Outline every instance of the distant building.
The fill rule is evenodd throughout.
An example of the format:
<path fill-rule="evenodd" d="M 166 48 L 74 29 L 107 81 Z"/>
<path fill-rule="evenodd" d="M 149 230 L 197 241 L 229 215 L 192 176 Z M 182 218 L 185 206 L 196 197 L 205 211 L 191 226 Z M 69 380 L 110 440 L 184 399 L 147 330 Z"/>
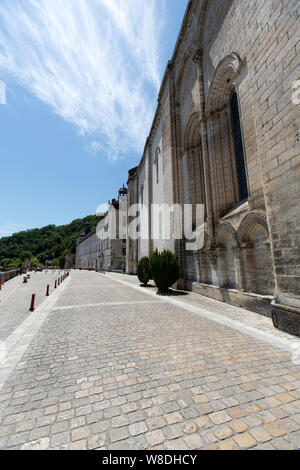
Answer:
<path fill-rule="evenodd" d="M 84 233 L 80 235 L 77 241 L 76 258 L 76 269 L 90 269 L 100 271 L 125 271 L 126 267 L 126 246 L 127 224 L 127 189 L 123 186 L 119 191 L 118 200 L 114 199 L 108 205 L 108 211 L 97 227 L 91 231 L 88 225 L 85 226 Z"/>

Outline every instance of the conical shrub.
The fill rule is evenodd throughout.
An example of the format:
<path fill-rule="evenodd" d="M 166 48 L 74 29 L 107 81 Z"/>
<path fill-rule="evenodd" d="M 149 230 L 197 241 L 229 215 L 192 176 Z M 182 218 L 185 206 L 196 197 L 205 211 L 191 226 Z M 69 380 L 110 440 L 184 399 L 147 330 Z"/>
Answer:
<path fill-rule="evenodd" d="M 143 257 L 139 262 L 138 264 L 137 271 L 138 278 L 140 281 L 144 286 L 147 286 L 149 281 L 151 277 L 150 267 L 149 262 L 149 258 L 147 257 Z"/>
<path fill-rule="evenodd" d="M 149 259 L 150 268 L 152 277 L 157 287 L 161 291 L 166 292 L 172 285 L 176 283 L 179 278 L 180 272 L 180 267 L 177 256 L 169 250 L 165 250 L 160 253 L 156 250 L 152 254 Z"/>

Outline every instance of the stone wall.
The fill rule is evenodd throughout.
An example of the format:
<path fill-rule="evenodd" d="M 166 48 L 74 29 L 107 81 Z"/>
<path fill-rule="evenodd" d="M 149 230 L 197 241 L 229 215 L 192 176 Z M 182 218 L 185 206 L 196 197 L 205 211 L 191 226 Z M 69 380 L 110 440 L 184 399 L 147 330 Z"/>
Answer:
<path fill-rule="evenodd" d="M 202 250 L 195 252 L 186 251 L 184 242 L 172 240 L 151 240 L 151 229 L 148 243 L 127 241 L 128 253 L 127 272 L 135 272 L 137 259 L 157 248 L 169 248 L 176 252 L 182 265 L 182 277 L 187 286 L 205 294 L 271 315 L 271 302 L 275 299 L 277 316 L 279 307 L 284 305 L 292 309 L 300 306 L 300 266 L 299 238 L 300 228 L 299 107 L 292 99 L 294 81 L 300 78 L 297 29 L 300 7 L 296 0 L 190 0 L 172 59 L 168 64 L 161 87 L 157 110 L 140 165 L 129 180 L 130 203 L 139 201 L 142 184 L 145 192 L 144 203 L 150 207 L 153 202 L 205 205 L 205 245 Z M 159 149 L 159 169 L 162 178 L 157 183 L 156 150 Z"/>

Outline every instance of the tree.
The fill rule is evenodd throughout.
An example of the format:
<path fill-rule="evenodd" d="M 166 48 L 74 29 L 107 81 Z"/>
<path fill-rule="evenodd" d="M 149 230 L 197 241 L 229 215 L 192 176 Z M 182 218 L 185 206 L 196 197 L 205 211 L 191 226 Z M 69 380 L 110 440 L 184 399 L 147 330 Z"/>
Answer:
<path fill-rule="evenodd" d="M 33 257 L 31 260 L 31 267 L 33 268 L 40 267 L 43 265 L 38 261 L 40 260 L 36 257 Z"/>
<path fill-rule="evenodd" d="M 61 257 L 66 250 L 75 254 L 76 250 L 76 242 L 79 235 L 83 232 L 85 221 L 88 221 L 92 229 L 98 224 L 101 218 L 94 215 L 81 219 L 76 219 L 69 224 L 61 226 L 49 225 L 40 229 L 35 229 L 16 233 L 9 237 L 0 238 L 0 264 L 4 265 L 3 260 L 10 260 L 5 264 L 10 265 L 14 264 L 16 258 L 21 258 L 22 263 L 27 258 L 38 258 L 39 263 L 44 264 L 48 260 Z"/>
<path fill-rule="evenodd" d="M 59 259 L 53 259 L 55 260 L 51 261 L 50 266 L 53 267 L 58 267 L 59 265 Z"/>

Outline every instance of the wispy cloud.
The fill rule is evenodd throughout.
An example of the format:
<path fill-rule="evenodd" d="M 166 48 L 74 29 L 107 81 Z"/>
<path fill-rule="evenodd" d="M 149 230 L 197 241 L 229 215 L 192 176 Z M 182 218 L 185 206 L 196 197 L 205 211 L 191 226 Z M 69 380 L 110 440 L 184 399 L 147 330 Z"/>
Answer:
<path fill-rule="evenodd" d="M 2 0 L 0 8 L 0 71 L 12 79 L 51 106 L 53 110 L 67 121 L 76 125 L 80 132 L 88 137 L 93 151 L 104 151 L 109 158 L 119 158 L 128 151 L 140 152 L 151 123 L 161 74 L 159 44 L 162 25 L 161 0 Z"/>

